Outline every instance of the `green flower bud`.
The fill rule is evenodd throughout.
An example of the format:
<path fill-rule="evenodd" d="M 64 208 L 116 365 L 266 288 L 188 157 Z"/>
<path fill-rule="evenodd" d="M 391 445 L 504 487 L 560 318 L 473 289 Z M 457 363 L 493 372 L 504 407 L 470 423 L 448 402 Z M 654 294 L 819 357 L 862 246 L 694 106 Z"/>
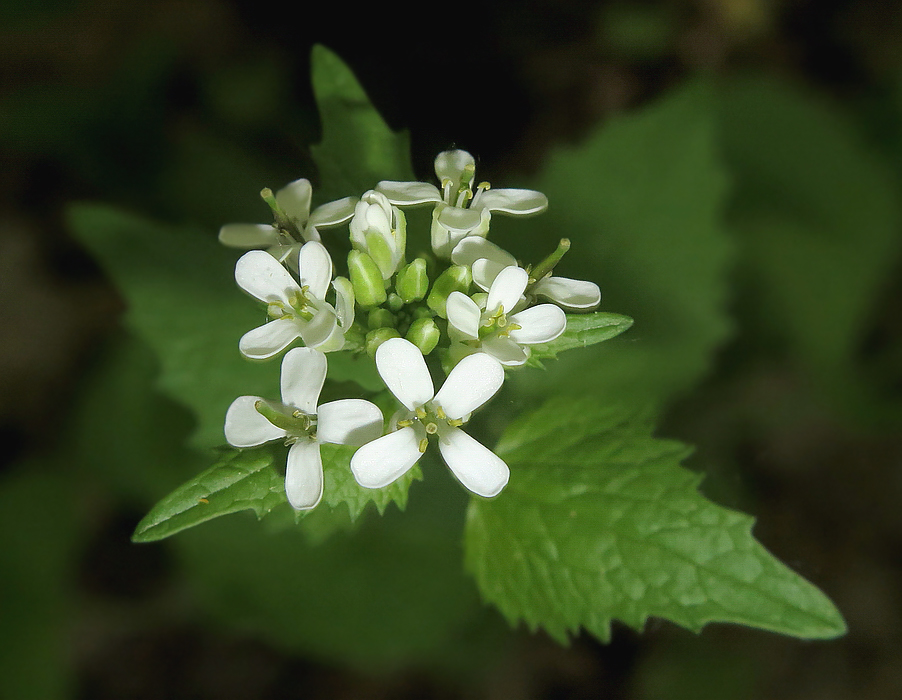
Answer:
<path fill-rule="evenodd" d="M 385 327 L 394 327 L 396 324 L 396 320 L 393 314 L 388 309 L 382 308 L 378 308 L 370 311 L 368 315 L 368 323 L 369 329 L 373 330 Z"/>
<path fill-rule="evenodd" d="M 388 279 L 395 270 L 397 264 L 393 259 L 393 252 L 385 238 L 380 233 L 368 233 L 365 237 L 367 244 L 367 251 L 380 270 L 383 280 Z"/>
<path fill-rule="evenodd" d="M 406 303 L 422 300 L 426 295 L 429 285 L 426 260 L 422 258 L 417 258 L 401 269 L 397 275 L 395 287 L 402 300 Z"/>
<path fill-rule="evenodd" d="M 388 295 L 387 300 L 388 307 L 393 311 L 397 312 L 404 306 L 404 302 L 402 298 L 393 292 Z"/>
<path fill-rule="evenodd" d="M 357 303 L 364 308 L 377 306 L 383 303 L 387 298 L 382 276 L 378 267 L 369 255 L 353 249 L 348 255 L 349 274 Z"/>
<path fill-rule="evenodd" d="M 376 351 L 381 344 L 390 339 L 401 337 L 397 330 L 393 328 L 380 328 L 375 330 L 371 330 L 366 336 L 366 351 L 371 357 L 375 357 Z"/>
<path fill-rule="evenodd" d="M 406 339 L 415 345 L 420 349 L 424 356 L 429 354 L 436 346 L 441 336 L 440 330 L 431 318 L 420 318 L 412 323 L 406 335 Z"/>
<path fill-rule="evenodd" d="M 415 319 L 426 318 L 431 318 L 434 316 L 434 312 L 426 306 L 419 306 L 413 310 L 412 314 Z"/>
<path fill-rule="evenodd" d="M 427 304 L 435 313 L 443 318 L 446 318 L 446 305 L 448 296 L 454 291 L 467 292 L 473 279 L 469 266 L 452 265 L 441 274 L 435 282 L 427 298 Z"/>

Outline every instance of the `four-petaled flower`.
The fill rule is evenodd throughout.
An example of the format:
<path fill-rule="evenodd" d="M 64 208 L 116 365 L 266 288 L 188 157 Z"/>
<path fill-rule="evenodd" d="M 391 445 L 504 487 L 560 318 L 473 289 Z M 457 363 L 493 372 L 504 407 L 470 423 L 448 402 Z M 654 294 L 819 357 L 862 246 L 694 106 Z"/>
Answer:
<path fill-rule="evenodd" d="M 473 411 L 485 404 L 500 388 L 504 379 L 504 370 L 498 362 L 484 353 L 473 354 L 461 360 L 448 375 L 441 389 L 436 393 L 422 353 L 411 343 L 399 337 L 387 341 L 378 348 L 375 356 L 377 368 L 385 384 L 406 410 L 392 420 L 398 429 L 363 446 L 352 457 L 350 467 L 358 483 L 367 488 L 381 488 L 391 483 L 408 471 L 426 450 L 429 436 L 434 435 L 437 439 L 440 453 L 453 474 L 467 489 L 481 496 L 490 497 L 497 495 L 509 481 L 509 470 L 505 462 L 461 429 Z"/>
<path fill-rule="evenodd" d="M 305 345 L 326 352 L 340 350 L 344 344 L 344 333 L 353 321 L 354 298 L 350 285 L 335 284 L 337 309 L 324 300 L 332 278 L 332 260 L 322 243 L 312 241 L 305 244 L 298 253 L 299 285 L 286 268 L 270 255 L 262 251 L 252 251 L 243 255 L 236 264 L 235 277 L 238 284 L 243 290 L 268 305 L 268 312 L 273 320 L 247 333 L 240 339 L 239 348 L 244 355 L 253 359 L 264 359 L 274 356 L 298 338 L 302 339 Z"/>
<path fill-rule="evenodd" d="M 484 237 L 487 233 L 492 212 L 518 216 L 537 214 L 548 208 L 547 197 L 540 192 L 522 189 L 491 189 L 488 182 L 481 182 L 474 193 L 475 160 L 471 154 L 462 150 L 451 150 L 440 153 L 435 160 L 435 173 L 441 184 L 441 190 L 429 183 L 415 182 L 381 181 L 377 185 L 377 190 L 383 193 L 393 205 L 411 206 L 435 202 L 436 206 L 433 212 L 432 245 L 435 255 L 448 259 L 454 247 L 464 238 L 470 236 Z"/>
<path fill-rule="evenodd" d="M 363 399 L 344 399 L 316 406 L 327 372 L 326 355 L 309 348 L 294 348 L 283 357 L 281 372 L 281 402 L 270 401 L 256 396 L 241 396 L 232 403 L 227 412 L 224 431 L 227 442 L 234 447 L 245 448 L 283 439 L 289 445 L 285 482 L 286 495 L 290 504 L 297 510 L 314 508 L 323 495 L 323 470 L 320 452 L 320 442 L 356 446 L 372 441 L 382 433 L 383 417 L 378 407 Z"/>
<path fill-rule="evenodd" d="M 227 224 L 220 229 L 219 240 L 227 246 L 246 249 L 265 248 L 277 259 L 290 265 L 293 269 L 297 269 L 297 254 L 304 241 L 321 241 L 318 227 L 336 226 L 349 220 L 353 216 L 356 198 L 348 197 L 324 204 L 310 212 L 312 189 L 309 181 L 303 178 L 290 183 L 275 194 L 275 202 L 295 232 L 280 227 L 278 221 L 272 225 L 243 223 Z"/>
<path fill-rule="evenodd" d="M 446 309 L 450 334 L 454 340 L 487 353 L 503 364 L 511 366 L 524 364 L 529 358 L 529 345 L 549 342 L 560 336 L 566 328 L 566 315 L 559 307 L 551 304 L 543 304 L 512 313 L 521 306 L 522 295 L 528 283 L 528 275 L 524 269 L 516 266 L 507 266 L 499 272 L 492 283 L 483 310 L 473 299 L 458 291 L 452 292 L 448 297 Z"/>

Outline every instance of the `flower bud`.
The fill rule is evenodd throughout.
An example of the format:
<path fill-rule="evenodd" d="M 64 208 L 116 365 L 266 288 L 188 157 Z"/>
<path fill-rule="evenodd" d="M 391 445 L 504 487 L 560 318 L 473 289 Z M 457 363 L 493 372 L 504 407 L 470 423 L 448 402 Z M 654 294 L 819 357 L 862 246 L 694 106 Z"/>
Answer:
<path fill-rule="evenodd" d="M 372 190 L 365 193 L 356 205 L 354 214 L 349 225 L 351 243 L 355 249 L 368 254 L 376 264 L 384 280 L 388 280 L 403 262 L 406 244 L 406 220 L 402 212 L 396 207 L 381 193 Z"/>
<path fill-rule="evenodd" d="M 373 330 L 385 327 L 394 327 L 396 323 L 396 320 L 393 314 L 388 309 L 382 308 L 377 308 L 370 311 L 368 315 L 368 327 Z"/>
<path fill-rule="evenodd" d="M 404 305 L 403 299 L 394 292 L 391 292 L 387 298 L 387 304 L 390 310 L 396 312 L 400 310 Z"/>
<path fill-rule="evenodd" d="M 357 250 L 351 250 L 348 255 L 349 274 L 357 303 L 364 308 L 377 306 L 383 303 L 387 298 L 382 276 L 378 267 L 370 256 Z"/>
<path fill-rule="evenodd" d="M 398 294 L 405 303 L 409 303 L 422 300 L 426 295 L 429 285 L 426 260 L 422 258 L 417 258 L 401 269 L 397 276 L 395 286 Z"/>
<path fill-rule="evenodd" d="M 378 328 L 367 333 L 365 345 L 367 353 L 374 358 L 376 351 L 381 344 L 392 338 L 397 338 L 401 337 L 397 330 L 393 328 Z"/>
<path fill-rule="evenodd" d="M 472 275 L 469 267 L 465 266 L 452 265 L 440 275 L 433 285 L 427 299 L 427 304 L 435 313 L 443 318 L 446 318 L 446 305 L 448 297 L 453 291 L 459 291 L 466 294 L 472 281 Z"/>
<path fill-rule="evenodd" d="M 412 323 L 406 335 L 406 339 L 418 347 L 424 356 L 429 354 L 436 346 L 441 336 L 440 330 L 431 318 L 420 318 Z"/>

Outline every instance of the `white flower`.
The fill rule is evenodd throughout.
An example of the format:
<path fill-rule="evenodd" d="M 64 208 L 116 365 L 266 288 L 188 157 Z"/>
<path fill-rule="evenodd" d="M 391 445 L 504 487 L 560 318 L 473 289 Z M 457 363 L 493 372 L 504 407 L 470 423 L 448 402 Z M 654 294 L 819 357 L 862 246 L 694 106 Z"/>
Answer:
<path fill-rule="evenodd" d="M 352 457 L 351 470 L 359 484 L 367 488 L 381 488 L 391 483 L 408 471 L 418 460 L 428 446 L 428 435 L 436 435 L 442 457 L 452 472 L 463 485 L 472 492 L 485 497 L 496 496 L 508 482 L 509 470 L 504 461 L 460 429 L 473 411 L 485 404 L 500 388 L 504 379 L 504 371 L 497 361 L 483 353 L 471 355 L 463 359 L 450 373 L 437 395 L 422 354 L 411 342 L 395 337 L 383 343 L 376 352 L 375 359 L 379 373 L 388 388 L 407 410 L 394 421 L 399 429 L 363 446 Z"/>
<path fill-rule="evenodd" d="M 474 194 L 475 161 L 472 155 L 462 149 L 441 152 L 435 159 L 435 172 L 441 184 L 441 190 L 428 183 L 384 181 L 377 184 L 377 189 L 386 195 L 392 205 L 411 206 L 435 202 L 436 206 L 433 212 L 432 239 L 433 251 L 440 257 L 449 258 L 456 244 L 468 236 L 486 236 L 492 212 L 518 216 L 537 214 L 548 208 L 547 198 L 540 192 L 522 189 L 502 189 L 492 190 L 487 182 L 480 183 Z"/>
<path fill-rule="evenodd" d="M 516 266 L 508 266 L 499 272 L 491 284 L 484 310 L 471 298 L 456 290 L 449 295 L 446 308 L 450 334 L 454 340 L 481 349 L 506 366 L 523 365 L 529 357 L 529 345 L 549 342 L 562 334 L 566 328 L 566 316 L 560 308 L 551 304 L 541 304 L 510 314 L 520 303 L 523 293 L 528 283 L 528 275 L 525 270 Z"/>
<path fill-rule="evenodd" d="M 233 402 L 227 411 L 224 430 L 226 439 L 232 447 L 245 448 L 283 439 L 291 445 L 287 460 L 285 490 L 289 503 L 297 510 L 314 508 L 319 502 L 323 492 L 323 471 L 319 445 L 324 442 L 347 445 L 363 445 L 382 434 L 383 416 L 378 407 L 368 401 L 348 398 L 316 406 L 326 376 L 327 362 L 325 355 L 309 348 L 297 348 L 288 352 L 283 359 L 281 375 L 281 402 L 269 401 L 256 396 L 241 396 Z"/>
<path fill-rule="evenodd" d="M 324 246 L 317 242 L 308 242 L 301 248 L 298 258 L 300 285 L 274 257 L 262 251 L 252 251 L 243 255 L 236 264 L 235 277 L 238 284 L 243 290 L 268 305 L 268 314 L 275 319 L 247 333 L 240 339 L 239 348 L 243 355 L 253 359 L 264 359 L 274 356 L 298 338 L 302 339 L 305 345 L 327 352 L 341 349 L 344 344 L 344 333 L 353 321 L 353 292 L 350 285 L 334 284 L 337 294 L 339 312 L 324 300 L 332 277 L 332 262 Z"/>
<path fill-rule="evenodd" d="M 452 252 L 451 257 L 454 264 L 471 266 L 474 283 L 487 292 L 497 276 L 505 267 L 517 265 L 517 261 L 512 255 L 493 243 L 483 238 L 469 237 L 460 241 Z M 541 296 L 566 309 L 576 311 L 588 311 L 598 306 L 601 300 L 601 293 L 597 284 L 591 282 L 560 277 L 553 277 L 550 273 L 529 286 L 527 296 Z"/>
<path fill-rule="evenodd" d="M 406 243 L 406 220 L 403 213 L 398 208 L 393 206 L 383 194 L 370 189 L 356 205 L 354 215 L 349 224 L 351 244 L 358 250 L 369 254 L 380 270 L 383 280 L 389 279 L 403 262 Z"/>
<path fill-rule="evenodd" d="M 325 204 L 310 212 L 312 189 L 309 181 L 302 178 L 286 185 L 275 194 L 276 203 L 304 241 L 321 241 L 318 228 L 338 225 L 350 219 L 354 212 L 355 198 L 348 197 Z M 291 267 L 296 269 L 295 259 L 302 242 L 295 239 L 290 231 L 280 229 L 278 225 L 236 223 L 223 226 L 219 233 L 219 241 L 228 246 L 247 249 L 254 248 L 265 248 L 281 262 L 288 262 Z"/>

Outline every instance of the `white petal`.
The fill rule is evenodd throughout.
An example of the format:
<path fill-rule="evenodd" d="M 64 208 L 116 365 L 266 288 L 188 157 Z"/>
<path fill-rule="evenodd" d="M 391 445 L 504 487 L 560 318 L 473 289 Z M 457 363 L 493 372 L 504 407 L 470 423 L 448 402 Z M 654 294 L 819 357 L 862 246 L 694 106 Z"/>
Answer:
<path fill-rule="evenodd" d="M 325 355 L 316 350 L 307 347 L 291 349 L 283 359 L 281 367 L 281 394 L 283 403 L 298 409 L 307 414 L 316 414 L 316 405 L 325 380 L 327 369 L 327 361 Z"/>
<path fill-rule="evenodd" d="M 353 324 L 355 316 L 354 304 L 355 298 L 352 284 L 347 278 L 341 277 L 337 277 L 333 280 L 332 285 L 336 292 L 336 303 L 335 308 L 339 323 L 342 329 L 348 329 Z"/>
<path fill-rule="evenodd" d="M 523 364 L 528 360 L 529 354 L 528 349 L 522 348 L 510 338 L 496 337 L 484 340 L 481 346 L 483 351 L 493 357 L 505 366 L 518 366 Z"/>
<path fill-rule="evenodd" d="M 325 344 L 336 334 L 336 328 L 341 335 L 334 309 L 329 305 L 323 302 L 321 307 L 315 313 L 314 317 L 308 322 L 299 324 L 301 338 L 309 348 L 315 348 Z"/>
<path fill-rule="evenodd" d="M 470 236 L 459 242 L 452 252 L 451 258 L 454 263 L 460 265 L 473 265 L 478 259 L 487 259 L 505 267 L 518 264 L 516 259 L 509 253 L 490 241 L 482 237 Z"/>
<path fill-rule="evenodd" d="M 304 244 L 299 253 L 298 265 L 299 269 L 300 284 L 309 286 L 310 294 L 320 300 L 324 299 L 332 278 L 332 261 L 326 249 L 321 243 L 313 241 Z"/>
<path fill-rule="evenodd" d="M 434 389 L 430 375 L 421 351 L 410 342 L 402 338 L 392 338 L 381 344 L 376 351 L 375 359 L 378 372 L 389 390 L 405 407 L 411 410 L 423 405 L 434 397 Z"/>
<path fill-rule="evenodd" d="M 487 259 L 479 259 L 473 263 L 471 269 L 474 282 L 482 289 L 487 292 L 501 271 L 507 267 L 516 266 L 516 263 L 510 264 L 503 264 Z M 484 240 L 476 237 L 469 237 L 460 242 L 461 244 L 468 240 Z"/>
<path fill-rule="evenodd" d="M 262 251 L 251 251 L 241 256 L 236 264 L 235 273 L 236 282 L 242 289 L 263 302 L 281 301 L 287 303 L 290 296 L 300 292 L 300 288 L 285 268 L 269 253 Z"/>
<path fill-rule="evenodd" d="M 453 232 L 469 232 L 479 227 L 482 221 L 483 217 L 481 210 L 468 209 L 454 206 L 446 206 L 439 211 L 438 221 L 444 227 Z"/>
<path fill-rule="evenodd" d="M 382 436 L 384 421 L 380 409 L 371 402 L 360 399 L 344 399 L 320 405 L 317 411 L 317 439 L 321 442 L 352 445 L 363 445 Z"/>
<path fill-rule="evenodd" d="M 271 423 L 255 409 L 256 402 L 265 399 L 255 396 L 240 396 L 229 407 L 226 414 L 224 430 L 226 441 L 234 447 L 242 448 L 254 446 L 285 437 L 287 434 L 285 430 L 276 426 Z"/>
<path fill-rule="evenodd" d="M 301 335 L 301 329 L 297 321 L 292 318 L 281 318 L 267 323 L 244 334 L 239 342 L 240 352 L 247 357 L 253 359 L 267 359 L 279 353 Z"/>
<path fill-rule="evenodd" d="M 366 488 L 381 488 L 390 484 L 408 471 L 420 459 L 419 439 L 413 427 L 406 427 L 365 444 L 351 458 L 350 467 L 355 478 L 360 485 Z"/>
<path fill-rule="evenodd" d="M 537 191 L 521 189 L 493 189 L 484 191 L 475 197 L 470 208 L 484 208 L 496 212 L 519 216 L 531 215 L 545 211 L 548 206 L 548 200 L 545 195 Z"/>
<path fill-rule="evenodd" d="M 433 184 L 419 182 L 380 181 L 375 188 L 385 195 L 392 204 L 403 206 L 410 206 L 424 204 L 430 202 L 438 202 L 442 199 L 440 191 Z"/>
<path fill-rule="evenodd" d="M 285 484 L 286 495 L 291 506 L 298 510 L 310 509 L 316 506 L 321 499 L 323 492 L 323 471 L 319 444 L 315 441 L 308 438 L 301 438 L 289 450 L 287 462 Z"/>
<path fill-rule="evenodd" d="M 349 220 L 353 215 L 357 199 L 354 197 L 345 197 L 345 198 L 324 204 L 314 209 L 309 218 L 307 226 L 324 227 L 328 227 L 337 225 Z"/>
<path fill-rule="evenodd" d="M 439 448 L 443 458 L 448 466 L 461 483 L 471 492 L 484 497 L 494 497 L 507 485 L 509 478 L 509 469 L 504 461 L 487 448 L 458 428 L 453 428 L 440 435 Z"/>
<path fill-rule="evenodd" d="M 288 217 L 293 220 L 300 229 L 304 228 L 309 217 L 312 189 L 309 181 L 303 178 L 290 183 L 278 191 L 275 195 L 276 201 Z"/>
<path fill-rule="evenodd" d="M 441 184 L 447 179 L 453 180 L 455 191 L 462 182 L 471 187 L 475 174 L 475 160 L 469 152 L 459 149 L 440 152 L 434 162 L 434 166 L 437 178 Z"/>
<path fill-rule="evenodd" d="M 226 246 L 241 248 L 261 248 L 271 246 L 278 242 L 278 233 L 271 225 L 238 223 L 236 224 L 228 224 L 222 227 L 219 232 L 219 241 Z"/>
<path fill-rule="evenodd" d="M 560 336 L 566 328 L 567 323 L 565 313 L 557 306 L 550 304 L 542 304 L 526 309 L 508 318 L 509 322 L 520 326 L 520 330 L 512 330 L 509 335 L 511 339 L 520 344 L 532 344 L 549 342 Z"/>
<path fill-rule="evenodd" d="M 433 401 L 441 406 L 447 416 L 452 419 L 459 419 L 483 405 L 500 389 L 504 381 L 504 370 L 497 360 L 484 353 L 477 353 L 463 358 L 451 371 Z"/>
<path fill-rule="evenodd" d="M 447 297 L 446 312 L 449 323 L 470 339 L 477 339 L 481 318 L 481 313 L 479 308 L 473 300 L 461 292 L 455 290 Z"/>
<path fill-rule="evenodd" d="M 501 305 L 506 313 L 510 313 L 520 299 L 528 283 L 528 275 L 523 268 L 511 266 L 502 270 L 495 279 L 490 288 L 486 308 L 487 312 L 494 313 Z"/>
<path fill-rule="evenodd" d="M 601 293 L 597 284 L 587 281 L 558 277 L 547 277 L 537 282 L 532 291 L 536 294 L 541 295 L 562 306 L 573 309 L 590 309 L 599 305 L 601 300 Z"/>

